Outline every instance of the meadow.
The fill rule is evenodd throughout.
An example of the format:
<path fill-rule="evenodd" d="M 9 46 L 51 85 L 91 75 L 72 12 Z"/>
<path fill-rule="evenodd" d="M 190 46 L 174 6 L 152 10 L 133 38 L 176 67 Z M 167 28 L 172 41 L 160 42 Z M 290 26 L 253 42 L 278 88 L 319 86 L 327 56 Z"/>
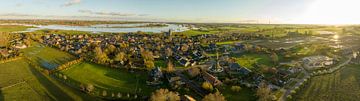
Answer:
<path fill-rule="evenodd" d="M 30 26 L 26 26 L 12 25 L 0 25 L 0 32 L 13 32 L 20 31 L 24 31 L 29 28 L 34 28 Z"/>
<path fill-rule="evenodd" d="M 14 61 L 0 64 L 0 89 L 1 87 L 0 94 L 0 100 L 11 101 L 20 101 L 26 99 L 26 100 L 35 101 L 49 100 L 68 101 L 76 100 L 83 101 L 83 100 L 88 101 L 96 100 L 89 96 L 82 93 L 77 90 L 71 88 L 49 77 L 44 75 L 30 65 L 28 60 L 24 59 Z"/>
<path fill-rule="evenodd" d="M 69 69 L 61 71 L 61 73 L 74 80 L 83 84 L 91 84 L 98 88 L 103 89 L 108 91 L 125 93 L 129 93 L 133 94 L 138 93 L 148 95 L 155 89 L 146 85 L 147 76 L 147 72 L 144 72 L 136 71 L 133 73 L 124 70 L 120 70 L 106 67 L 104 66 L 86 62 L 84 62 L 74 65 Z"/>
<path fill-rule="evenodd" d="M 315 77 L 310 80 L 309 84 L 305 86 L 305 88 L 300 91 L 294 98 L 297 100 L 302 101 L 351 101 L 355 101 L 360 99 L 360 84 L 359 86 L 360 80 L 360 65 L 348 65 L 340 70 L 333 73 Z"/>
<path fill-rule="evenodd" d="M 21 51 L 24 52 L 24 56 L 28 58 L 33 62 L 38 64 L 43 67 L 47 69 L 52 70 L 56 68 L 60 65 L 75 59 L 77 58 L 75 57 L 70 54 L 66 52 L 64 52 L 54 48 L 48 47 L 36 42 L 33 42 L 31 46 Z"/>
<path fill-rule="evenodd" d="M 249 53 L 245 53 L 247 54 L 239 55 L 234 56 L 235 59 L 237 63 L 249 69 L 255 68 L 254 67 L 254 65 L 257 64 L 261 64 L 269 66 L 273 66 L 273 64 L 270 57 L 266 54 L 261 54 Z"/>
<path fill-rule="evenodd" d="M 244 87 L 242 88 L 241 89 L 239 92 L 235 92 L 231 90 L 231 86 L 224 86 L 222 90 L 221 88 L 220 90 L 223 94 L 226 100 L 231 101 L 254 101 L 258 98 L 255 96 L 255 92 L 249 88 Z"/>

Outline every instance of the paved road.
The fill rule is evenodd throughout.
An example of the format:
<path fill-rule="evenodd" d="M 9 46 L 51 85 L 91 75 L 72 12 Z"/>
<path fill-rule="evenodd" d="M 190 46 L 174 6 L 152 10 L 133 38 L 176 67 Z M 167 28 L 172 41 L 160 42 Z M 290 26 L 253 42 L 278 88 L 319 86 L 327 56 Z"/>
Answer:
<path fill-rule="evenodd" d="M 299 80 L 297 80 L 297 82 L 292 88 L 291 86 L 289 90 L 288 88 L 282 96 L 281 95 L 280 101 L 286 101 L 286 97 L 291 94 L 291 91 L 294 90 L 295 90 L 295 88 L 300 86 L 305 80 L 305 79 L 310 78 L 310 73 L 308 72 L 304 69 L 303 74 L 304 72 L 305 76 Z M 351 61 L 352 57 L 350 56 L 348 56 L 348 60 L 347 60 L 344 62 L 330 69 L 331 72 L 333 72 L 340 69 L 342 67 L 346 65 Z"/>

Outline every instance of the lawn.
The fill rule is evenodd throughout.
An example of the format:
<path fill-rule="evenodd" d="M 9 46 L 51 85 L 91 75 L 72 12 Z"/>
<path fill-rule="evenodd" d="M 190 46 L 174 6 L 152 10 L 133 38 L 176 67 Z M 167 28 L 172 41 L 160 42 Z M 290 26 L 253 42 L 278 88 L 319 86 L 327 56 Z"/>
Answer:
<path fill-rule="evenodd" d="M 254 64 L 261 64 L 269 66 L 273 66 L 273 62 L 272 64 L 271 59 L 267 54 L 260 54 L 250 53 L 246 53 L 242 55 L 238 55 L 234 57 L 236 60 L 236 62 L 240 64 L 240 65 L 250 69 L 254 68 Z"/>
<path fill-rule="evenodd" d="M 14 61 L 0 64 L 0 89 L 1 87 L 0 96 L 0 100 L 10 101 L 19 100 L 35 100 L 33 101 L 49 100 L 68 101 L 77 100 L 81 101 L 84 100 L 88 101 L 89 100 L 97 100 L 84 94 L 61 83 L 40 73 L 39 71 L 33 68 L 29 65 L 27 60 L 23 59 Z"/>
<path fill-rule="evenodd" d="M 84 84 L 91 84 L 99 88 L 114 92 L 136 93 L 137 92 L 135 91 L 140 89 L 142 94 L 149 95 L 154 90 L 153 88 L 146 85 L 147 75 L 149 73 L 143 72 L 138 72 L 132 73 L 128 71 L 109 68 L 104 66 L 91 63 L 84 62 L 72 66 L 70 69 L 62 71 L 61 72 L 66 75 L 70 78 L 76 81 L 80 82 Z"/>
<path fill-rule="evenodd" d="M 30 45 L 30 47 L 23 50 L 25 57 L 26 57 L 32 60 L 32 62 L 38 63 L 38 64 L 47 69 L 52 70 L 56 68 L 60 65 L 70 61 L 76 59 L 75 57 L 70 54 L 67 53 L 54 48 L 48 47 L 43 45 L 36 42 L 33 42 L 31 47 Z"/>
<path fill-rule="evenodd" d="M 240 91 L 239 92 L 235 92 L 231 90 L 231 86 L 224 86 L 224 89 L 219 91 L 222 92 L 223 95 L 225 96 L 226 100 L 231 101 L 254 101 L 258 98 L 255 96 L 255 92 L 250 89 L 251 88 L 242 87 Z"/>
<path fill-rule="evenodd" d="M 0 25 L 0 32 L 13 32 L 20 31 L 24 31 L 29 28 L 34 28 L 30 26 L 26 26 L 12 25 Z"/>
<path fill-rule="evenodd" d="M 359 99 L 360 99 L 360 84 L 359 86 L 360 80 L 360 73 L 359 75 L 360 69 L 360 65 L 349 65 L 340 70 L 330 74 L 319 76 L 312 78 L 307 86 L 295 96 L 296 101 L 297 100 L 304 101 L 320 101 L 318 100 L 325 101 L 329 100 L 338 101 L 355 101 Z"/>

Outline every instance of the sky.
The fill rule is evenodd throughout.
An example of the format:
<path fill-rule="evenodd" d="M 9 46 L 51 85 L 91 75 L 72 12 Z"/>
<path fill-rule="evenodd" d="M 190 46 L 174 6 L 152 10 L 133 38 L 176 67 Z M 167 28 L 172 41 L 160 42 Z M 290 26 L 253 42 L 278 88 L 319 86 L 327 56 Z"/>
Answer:
<path fill-rule="evenodd" d="M 152 21 L 156 22 L 160 21 L 165 22 L 197 22 L 201 23 L 205 22 L 214 23 L 297 23 L 342 24 L 360 24 L 360 15 L 356 13 L 360 8 L 358 0 L 0 0 L 0 19 L 64 19 L 87 20 L 108 20 L 131 21 Z"/>

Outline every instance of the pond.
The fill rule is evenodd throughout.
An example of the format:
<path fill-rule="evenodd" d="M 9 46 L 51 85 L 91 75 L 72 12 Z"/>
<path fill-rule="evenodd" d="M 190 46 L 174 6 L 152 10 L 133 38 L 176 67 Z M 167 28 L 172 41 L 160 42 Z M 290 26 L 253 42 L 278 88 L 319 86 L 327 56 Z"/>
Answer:
<path fill-rule="evenodd" d="M 157 33 L 164 32 L 170 30 L 174 31 L 175 32 L 181 32 L 189 30 L 188 27 L 183 26 L 178 24 L 162 24 L 165 26 L 148 26 L 146 25 L 153 24 L 160 24 L 158 23 L 137 23 L 133 24 L 102 24 L 87 26 L 79 26 L 59 25 L 39 25 L 19 24 L 10 24 L 12 25 L 16 25 L 33 26 L 37 28 L 29 28 L 25 31 L 20 31 L 23 32 L 30 32 L 38 30 L 46 29 L 61 30 L 67 30 L 84 31 L 97 33 L 100 32 L 110 32 L 114 33 L 121 32 L 138 32 L 136 31 L 149 32 Z"/>

